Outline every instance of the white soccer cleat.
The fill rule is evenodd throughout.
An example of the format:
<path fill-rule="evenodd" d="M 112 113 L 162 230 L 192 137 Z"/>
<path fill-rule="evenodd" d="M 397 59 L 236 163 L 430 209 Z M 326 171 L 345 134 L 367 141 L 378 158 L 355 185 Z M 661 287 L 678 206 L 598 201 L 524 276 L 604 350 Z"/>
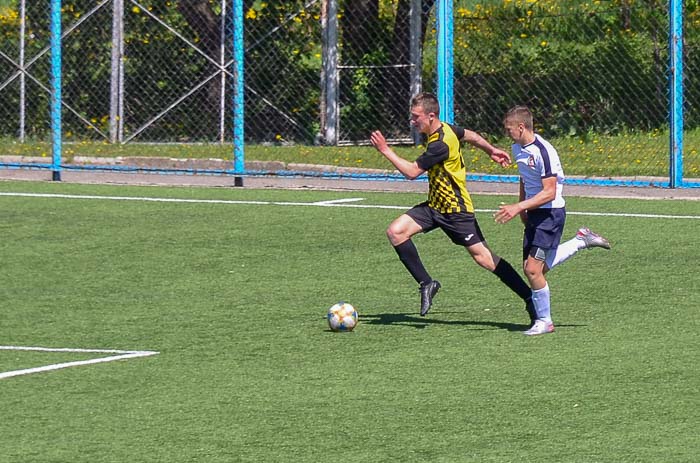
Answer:
<path fill-rule="evenodd" d="M 600 247 L 606 249 L 610 249 L 611 247 L 609 241 L 604 237 L 593 232 L 587 227 L 583 227 L 578 230 L 576 234 L 576 238 L 584 242 L 586 248 Z"/>
<path fill-rule="evenodd" d="M 554 332 L 554 326 L 552 322 L 547 322 L 538 318 L 534 323 L 531 328 L 523 332 L 524 335 L 531 336 L 546 334 Z"/>

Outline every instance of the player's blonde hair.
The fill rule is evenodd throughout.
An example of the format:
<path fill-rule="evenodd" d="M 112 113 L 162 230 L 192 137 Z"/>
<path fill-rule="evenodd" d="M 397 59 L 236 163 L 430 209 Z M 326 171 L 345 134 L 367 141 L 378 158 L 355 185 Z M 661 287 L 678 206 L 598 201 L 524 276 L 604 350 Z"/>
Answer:
<path fill-rule="evenodd" d="M 503 121 L 514 121 L 518 123 L 522 123 L 524 127 L 528 130 L 533 131 L 534 124 L 533 123 L 533 116 L 530 110 L 527 106 L 515 106 L 508 110 L 505 117 Z"/>

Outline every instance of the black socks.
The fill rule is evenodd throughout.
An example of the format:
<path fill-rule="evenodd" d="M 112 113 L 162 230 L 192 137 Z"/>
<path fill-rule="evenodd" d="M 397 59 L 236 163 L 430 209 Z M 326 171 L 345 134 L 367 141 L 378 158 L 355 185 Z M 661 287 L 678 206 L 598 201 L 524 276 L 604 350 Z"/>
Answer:
<path fill-rule="evenodd" d="M 408 240 L 394 247 L 401 261 L 416 281 L 418 283 L 427 283 L 433 280 L 428 273 L 419 257 L 417 249 L 411 240 Z"/>
<path fill-rule="evenodd" d="M 527 300 L 531 298 L 532 293 L 530 288 L 526 282 L 523 279 L 507 261 L 501 258 L 498 263 L 493 273 L 506 285 L 522 299 L 527 302 Z"/>

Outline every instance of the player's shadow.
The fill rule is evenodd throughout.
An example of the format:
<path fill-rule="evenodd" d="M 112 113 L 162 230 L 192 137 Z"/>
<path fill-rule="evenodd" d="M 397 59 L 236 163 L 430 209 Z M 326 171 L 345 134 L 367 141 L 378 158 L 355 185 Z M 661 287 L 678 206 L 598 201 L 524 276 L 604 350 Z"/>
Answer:
<path fill-rule="evenodd" d="M 430 325 L 454 325 L 471 327 L 476 330 L 496 328 L 511 331 L 521 331 L 525 330 L 529 327 L 524 324 L 469 320 L 446 320 L 438 318 L 444 312 L 436 313 L 431 312 L 428 316 L 422 317 L 414 314 L 398 313 L 363 314 L 358 317 L 363 324 L 374 325 L 394 325 L 409 326 L 418 329 L 423 329 Z"/>
<path fill-rule="evenodd" d="M 431 312 L 426 317 L 422 317 L 413 313 L 392 313 L 362 314 L 358 317 L 361 323 L 369 325 L 392 325 L 407 326 L 422 330 L 430 325 L 453 325 L 470 327 L 470 329 L 475 330 L 501 329 L 513 332 L 520 332 L 528 329 L 528 325 L 524 323 L 509 323 L 489 321 L 465 320 L 446 320 L 438 318 L 441 314 L 451 313 L 442 311 L 440 312 Z M 557 327 L 562 327 L 581 326 L 572 324 L 564 325 L 558 324 Z"/>

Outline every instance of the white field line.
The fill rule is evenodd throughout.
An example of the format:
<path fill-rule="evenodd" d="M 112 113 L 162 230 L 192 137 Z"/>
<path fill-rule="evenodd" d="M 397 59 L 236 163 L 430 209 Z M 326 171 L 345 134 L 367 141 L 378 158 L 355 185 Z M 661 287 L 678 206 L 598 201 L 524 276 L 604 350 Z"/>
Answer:
<path fill-rule="evenodd" d="M 3 372 L 0 373 L 0 379 L 23 375 L 55 370 L 71 367 L 101 363 L 155 355 L 159 353 L 155 351 L 127 351 L 121 350 L 99 349 L 61 348 L 32 347 L 14 346 L 0 346 L 0 350 L 27 351 L 56 352 L 81 353 L 118 354 L 105 357 L 101 357 L 87 360 L 68 362 L 47 365 L 39 367 Z"/>
<path fill-rule="evenodd" d="M 330 207 L 357 208 L 406 210 L 410 207 L 402 206 L 359 204 L 348 204 L 341 200 L 313 202 L 293 202 L 271 201 L 236 200 L 179 199 L 175 198 L 140 197 L 85 195 L 50 194 L 5 192 L 0 192 L 0 196 L 69 199 L 107 200 L 176 203 L 213 204 L 244 205 L 268 205 L 285 206 Z M 683 219 L 698 220 L 700 216 L 686 215 L 652 214 L 584 212 L 567 211 L 567 215 L 647 218 L 674 219 Z M 475 212 L 486 213 L 494 213 L 496 209 L 476 209 Z M 351 201 L 358 201 L 362 198 L 352 198 Z"/>
<path fill-rule="evenodd" d="M 312 203 L 310 203 L 314 205 L 325 206 L 330 206 L 344 203 L 355 202 L 364 200 L 364 198 L 346 198 L 344 199 L 330 200 L 324 201 L 320 201 Z"/>

